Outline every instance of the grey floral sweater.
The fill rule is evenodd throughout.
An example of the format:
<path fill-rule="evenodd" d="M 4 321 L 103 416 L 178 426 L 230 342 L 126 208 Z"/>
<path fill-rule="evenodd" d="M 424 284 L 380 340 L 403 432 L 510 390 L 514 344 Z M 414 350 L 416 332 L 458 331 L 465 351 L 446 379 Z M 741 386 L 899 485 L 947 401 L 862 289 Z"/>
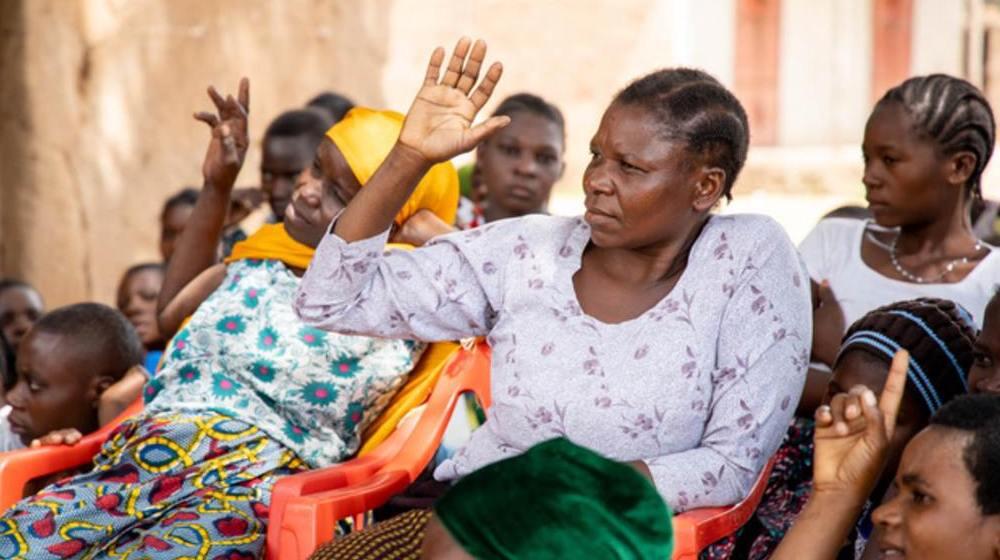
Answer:
<path fill-rule="evenodd" d="M 522 452 L 540 442 L 560 435 L 620 461 L 644 460 L 660 493 L 675 511 L 734 503 L 744 497 L 787 429 L 805 380 L 811 337 L 811 311 L 808 280 L 792 243 L 778 223 L 759 215 L 712 216 L 692 248 L 688 264 L 671 293 L 639 317 L 611 325 L 587 315 L 580 307 L 572 281 L 590 237 L 590 227 L 580 218 L 533 216 L 496 222 L 477 229 L 444 236 L 417 251 L 383 250 L 388 233 L 349 244 L 331 233 L 322 242 L 296 296 L 296 311 L 307 324 L 348 334 L 436 341 L 486 335 L 493 350 L 491 381 L 492 403 L 485 423 L 455 456 L 438 467 L 434 475 L 442 481 L 459 477 L 485 465 Z"/>

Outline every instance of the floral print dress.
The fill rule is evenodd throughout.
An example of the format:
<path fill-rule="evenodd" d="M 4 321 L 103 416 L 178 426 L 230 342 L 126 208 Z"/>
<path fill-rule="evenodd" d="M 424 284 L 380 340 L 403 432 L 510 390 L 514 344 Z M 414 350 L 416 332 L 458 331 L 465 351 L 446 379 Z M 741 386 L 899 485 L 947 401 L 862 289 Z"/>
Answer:
<path fill-rule="evenodd" d="M 560 435 L 618 461 L 646 461 L 661 494 L 675 511 L 734 503 L 744 497 L 785 433 L 804 383 L 811 337 L 811 309 L 807 279 L 792 242 L 776 222 L 760 215 L 712 216 L 692 247 L 688 264 L 671 293 L 639 317 L 611 325 L 585 314 L 575 294 L 573 276 L 590 241 L 590 227 L 580 218 L 533 216 L 495 222 L 473 230 L 443 236 L 415 252 L 382 251 L 387 233 L 349 244 L 331 233 L 322 241 L 296 296 L 296 310 L 305 322 L 324 329 L 371 336 L 401 337 L 432 341 L 487 335 L 493 350 L 491 385 L 493 402 L 485 423 L 458 453 L 435 470 L 437 479 L 455 479 L 483 466 L 524 451 L 540 442 Z"/>

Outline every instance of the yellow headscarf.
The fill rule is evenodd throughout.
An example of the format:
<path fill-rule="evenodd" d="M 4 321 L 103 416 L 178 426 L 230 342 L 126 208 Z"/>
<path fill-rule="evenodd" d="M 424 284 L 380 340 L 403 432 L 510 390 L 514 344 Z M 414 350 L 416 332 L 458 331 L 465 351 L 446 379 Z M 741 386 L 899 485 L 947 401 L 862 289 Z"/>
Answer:
<path fill-rule="evenodd" d="M 333 126 L 325 135 L 338 147 L 361 185 L 365 185 L 388 154 L 398 138 L 404 119 L 404 115 L 391 111 L 379 111 L 357 106 L 346 114 L 344 119 Z M 432 167 L 420 181 L 412 194 L 394 220 L 399 226 L 420 209 L 429 209 L 449 225 L 455 222 L 459 193 L 459 184 L 456 170 L 449 161 Z"/>
<path fill-rule="evenodd" d="M 365 185 L 388 154 L 398 137 L 404 117 L 400 113 L 358 107 L 351 110 L 344 119 L 332 127 L 326 134 L 340 150 L 361 185 Z M 432 167 L 418 184 L 413 193 L 394 220 L 399 226 L 420 209 L 429 209 L 447 223 L 454 224 L 459 194 L 459 183 L 456 170 L 449 161 Z M 282 224 L 270 224 L 263 227 L 247 239 L 235 245 L 226 263 L 246 259 L 268 259 L 279 260 L 290 266 L 302 269 L 307 269 L 315 250 L 289 237 Z"/>

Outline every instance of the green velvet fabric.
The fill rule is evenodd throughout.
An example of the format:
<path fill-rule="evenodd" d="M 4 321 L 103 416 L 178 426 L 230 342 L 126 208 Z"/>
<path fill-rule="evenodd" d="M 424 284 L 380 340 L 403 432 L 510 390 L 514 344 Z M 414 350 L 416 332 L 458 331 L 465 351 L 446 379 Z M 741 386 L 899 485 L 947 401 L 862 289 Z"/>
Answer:
<path fill-rule="evenodd" d="M 631 466 L 606 459 L 563 438 L 539 444 L 523 454 L 485 467 L 461 479 L 435 506 L 435 513 L 452 536 L 469 554 L 478 559 L 533 559 L 537 560 L 579 558 L 669 560 L 673 542 L 669 510 L 652 483 Z"/>

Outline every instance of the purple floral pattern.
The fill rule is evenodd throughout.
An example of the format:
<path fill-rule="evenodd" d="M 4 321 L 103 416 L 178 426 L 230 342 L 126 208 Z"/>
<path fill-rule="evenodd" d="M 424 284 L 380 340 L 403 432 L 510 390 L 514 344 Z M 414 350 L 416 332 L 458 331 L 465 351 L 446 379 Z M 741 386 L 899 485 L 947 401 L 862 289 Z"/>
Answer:
<path fill-rule="evenodd" d="M 330 234 L 321 244 L 296 296 L 296 312 L 309 325 L 339 332 L 434 341 L 486 335 L 493 349 L 493 406 L 487 412 L 487 422 L 453 458 L 439 465 L 435 477 L 452 479 L 562 434 L 613 459 L 647 462 L 661 493 L 675 510 L 734 503 L 744 496 L 784 434 L 803 384 L 811 334 L 811 307 L 798 256 L 783 230 L 768 217 L 748 216 L 713 216 L 692 248 L 689 265 L 670 294 L 637 318 L 611 325 L 585 314 L 577 300 L 572 281 L 591 233 L 582 219 L 535 216 L 497 222 L 469 231 L 445 236 L 416 251 L 373 251 L 385 241 L 386 234 L 349 244 Z"/>

